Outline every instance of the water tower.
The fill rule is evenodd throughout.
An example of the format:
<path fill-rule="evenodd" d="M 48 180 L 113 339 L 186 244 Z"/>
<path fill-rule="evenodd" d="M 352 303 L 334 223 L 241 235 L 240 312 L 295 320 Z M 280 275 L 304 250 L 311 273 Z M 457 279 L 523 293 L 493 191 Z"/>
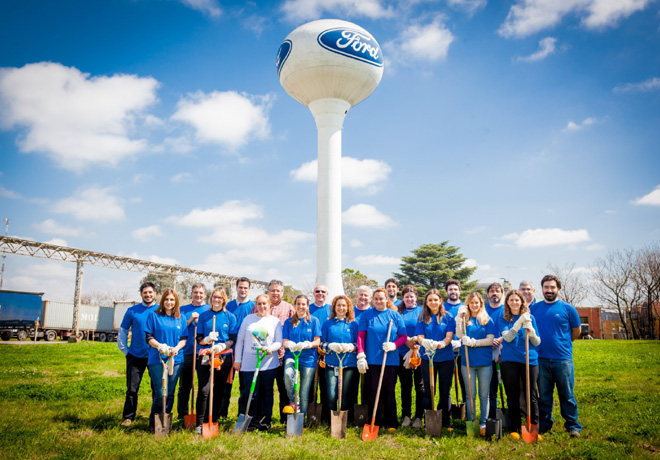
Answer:
<path fill-rule="evenodd" d="M 383 59 L 379 44 L 366 30 L 350 22 L 339 20 L 318 20 L 301 25 L 288 35 L 279 48 L 276 65 L 280 82 L 289 95 L 311 110 L 316 123 L 318 132 L 318 168 L 317 263 L 316 284 L 324 284 L 328 287 L 330 298 L 343 293 L 341 274 L 341 132 L 344 119 L 349 109 L 369 96 L 381 80 L 383 69 Z"/>

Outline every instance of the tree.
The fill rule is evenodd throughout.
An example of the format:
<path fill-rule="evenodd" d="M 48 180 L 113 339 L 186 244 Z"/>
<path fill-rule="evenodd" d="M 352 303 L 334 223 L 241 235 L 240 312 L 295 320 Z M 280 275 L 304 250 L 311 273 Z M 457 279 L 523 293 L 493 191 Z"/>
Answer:
<path fill-rule="evenodd" d="M 586 282 L 581 272 L 577 271 L 574 263 L 568 263 L 562 267 L 548 263 L 547 267 L 554 275 L 558 277 L 561 282 L 562 287 L 559 293 L 560 299 L 576 307 L 580 306 L 588 296 L 589 292 Z"/>
<path fill-rule="evenodd" d="M 122 301 L 131 299 L 132 295 L 125 291 L 117 292 L 108 290 L 106 291 L 97 291 L 95 290 L 82 293 L 81 298 L 81 303 L 87 305 L 92 305 L 106 307 L 113 307 L 115 301 Z"/>
<path fill-rule="evenodd" d="M 633 279 L 641 293 L 641 300 L 643 303 L 640 309 L 638 323 L 641 335 L 649 339 L 655 339 L 655 320 L 657 304 L 660 299 L 660 248 L 656 243 L 638 251 L 636 257 L 636 262 L 633 269 Z"/>
<path fill-rule="evenodd" d="M 295 298 L 303 293 L 299 290 L 290 285 L 284 285 L 283 301 L 284 300 L 290 304 L 294 304 Z"/>
<path fill-rule="evenodd" d="M 192 291 L 192 285 L 199 281 L 197 281 L 189 276 L 177 277 L 175 274 L 153 271 L 148 273 L 145 277 L 141 279 L 140 284 L 147 282 L 152 282 L 156 287 L 157 294 L 159 295 L 163 293 L 165 289 L 174 289 L 178 294 L 181 306 L 190 302 L 190 295 Z M 220 283 L 215 283 L 223 286 L 227 291 L 227 287 Z M 229 295 L 231 291 L 229 289 L 228 294 Z M 157 301 L 160 300 L 158 296 Z"/>
<path fill-rule="evenodd" d="M 416 286 L 421 300 L 429 289 L 434 288 L 440 290 L 445 299 L 444 283 L 449 279 L 456 278 L 461 282 L 461 291 L 463 299 L 476 287 L 476 281 L 468 282 L 469 278 L 476 269 L 465 266 L 466 258 L 459 252 L 459 248 L 451 245 L 446 241 L 439 244 L 424 244 L 413 250 L 411 256 L 402 257 L 402 262 L 400 266 L 401 273 L 394 273 L 394 277 L 399 281 L 400 287 L 410 284 Z"/>
<path fill-rule="evenodd" d="M 357 293 L 359 287 L 364 285 L 368 286 L 374 290 L 378 288 L 378 282 L 369 278 L 358 270 L 347 268 L 342 271 L 342 282 L 345 295 L 355 302 L 358 292 Z"/>

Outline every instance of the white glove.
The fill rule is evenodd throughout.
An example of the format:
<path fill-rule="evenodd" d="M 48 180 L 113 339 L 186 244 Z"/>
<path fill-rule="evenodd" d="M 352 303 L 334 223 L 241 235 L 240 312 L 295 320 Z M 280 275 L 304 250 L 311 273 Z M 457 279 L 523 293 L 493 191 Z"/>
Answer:
<path fill-rule="evenodd" d="M 303 341 L 298 343 L 299 349 L 300 350 L 311 348 L 311 342 L 307 341 Z"/>
<path fill-rule="evenodd" d="M 538 337 L 537 336 L 536 332 L 534 329 L 530 321 L 529 326 L 524 328 L 528 330 L 528 335 L 530 339 Z"/>
<path fill-rule="evenodd" d="M 339 345 L 341 345 L 342 352 L 347 353 L 351 353 L 355 351 L 355 345 L 351 343 L 344 343 Z"/>
<path fill-rule="evenodd" d="M 434 341 L 426 338 L 422 340 L 422 345 L 425 349 L 426 350 L 430 351 L 434 349 L 433 344 Z"/>
<path fill-rule="evenodd" d="M 204 342 L 207 344 L 209 344 L 217 340 L 218 338 L 218 332 L 210 332 L 208 336 L 204 338 Z"/>
<path fill-rule="evenodd" d="M 289 340 L 284 344 L 285 348 L 286 348 L 293 352 L 295 352 L 296 351 L 297 343 L 294 342 L 290 340 Z"/>
<path fill-rule="evenodd" d="M 461 340 L 457 340 L 459 339 L 455 340 L 452 340 L 451 343 L 453 349 L 455 350 L 460 348 L 461 344 Z"/>
<path fill-rule="evenodd" d="M 436 342 L 436 348 L 443 349 L 446 345 L 445 341 L 444 340 Z"/>
<path fill-rule="evenodd" d="M 459 318 L 463 316 L 465 314 L 467 314 L 467 308 L 465 305 L 461 305 L 463 306 L 460 306 L 457 312 L 457 318 Z"/>
<path fill-rule="evenodd" d="M 462 344 L 466 346 L 467 347 L 474 347 L 476 343 L 476 340 L 467 336 L 468 335 L 464 335 L 461 340 Z"/>
<path fill-rule="evenodd" d="M 531 313 L 528 311 L 519 316 L 523 319 L 523 322 L 526 322 L 531 321 Z"/>
<path fill-rule="evenodd" d="M 391 352 L 395 350 L 396 350 L 396 346 L 394 342 L 384 342 L 382 348 L 385 352 Z"/>
<path fill-rule="evenodd" d="M 333 352 L 338 353 L 342 353 L 343 351 L 343 349 L 342 344 L 333 342 L 333 343 L 328 344 L 328 349 Z"/>
<path fill-rule="evenodd" d="M 523 324 L 523 328 L 529 330 L 530 330 L 530 335 L 532 330 L 533 332 L 533 325 L 531 320 L 527 321 L 526 320 Z"/>
<path fill-rule="evenodd" d="M 170 348 L 167 344 L 163 343 L 160 343 L 157 348 L 158 352 L 166 356 L 170 356 Z"/>
<path fill-rule="evenodd" d="M 211 347 L 211 352 L 217 354 L 221 353 L 222 352 L 226 349 L 226 347 L 225 343 L 218 343 Z"/>
<path fill-rule="evenodd" d="M 412 355 L 412 349 L 410 349 L 404 356 L 403 360 L 404 366 L 404 368 L 409 369 L 410 369 L 410 359 Z"/>
<path fill-rule="evenodd" d="M 368 366 L 365 353 L 359 353 L 357 356 L 357 367 L 360 374 L 365 374 L 368 368 Z"/>

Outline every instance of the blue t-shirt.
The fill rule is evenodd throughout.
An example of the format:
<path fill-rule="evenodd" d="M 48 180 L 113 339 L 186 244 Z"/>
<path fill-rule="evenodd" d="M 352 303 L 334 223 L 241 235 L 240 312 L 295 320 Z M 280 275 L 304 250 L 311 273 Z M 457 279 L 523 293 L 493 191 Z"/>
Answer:
<path fill-rule="evenodd" d="M 497 308 L 493 308 L 489 305 L 491 304 L 486 304 L 485 307 L 486 311 L 490 317 L 493 321 L 494 324 L 497 324 L 499 318 L 503 313 L 503 305 L 501 305 Z M 496 332 L 495 338 L 499 337 Z"/>
<path fill-rule="evenodd" d="M 411 337 L 416 335 L 415 331 L 419 318 L 422 313 L 423 309 L 421 306 L 416 306 L 411 309 L 409 309 L 404 306 L 402 315 L 403 317 L 407 336 Z M 404 343 L 398 350 L 402 357 L 411 349 Z"/>
<path fill-rule="evenodd" d="M 344 320 L 340 320 L 335 317 L 326 321 L 322 326 L 321 342 L 330 343 L 351 343 L 357 347 L 358 321 L 355 320 L 348 323 Z M 339 367 L 339 361 L 336 353 L 328 351 L 325 357 L 325 363 L 330 366 Z M 356 367 L 357 364 L 356 353 L 348 353 L 343 360 L 343 367 Z"/>
<path fill-rule="evenodd" d="M 492 366 L 492 350 L 491 346 L 482 346 L 480 347 L 470 347 L 468 351 L 468 356 L 471 367 Z M 490 317 L 486 325 L 482 325 L 476 318 L 471 318 L 471 324 L 467 325 L 466 335 L 477 340 L 481 339 L 485 339 L 487 335 L 496 335 L 496 330 L 492 319 Z M 465 357 L 466 348 L 463 344 L 461 347 L 461 356 Z M 462 366 L 466 366 L 466 361 L 464 357 L 461 361 Z M 465 320 L 469 320 L 467 317 Z"/>
<path fill-rule="evenodd" d="M 127 310 L 121 323 L 120 327 L 127 330 L 131 329 L 131 342 L 128 351 L 132 356 L 139 358 L 148 358 L 149 350 L 150 346 L 146 342 L 144 330 L 144 326 L 150 312 L 154 311 L 158 308 L 158 304 L 148 307 L 142 303 L 132 306 Z"/>
<path fill-rule="evenodd" d="M 361 310 L 356 306 L 354 307 L 353 308 L 354 312 L 355 320 L 359 323 L 361 315 L 365 312 L 372 308 L 373 307 L 369 307 L 365 310 Z"/>
<path fill-rule="evenodd" d="M 440 318 L 439 324 L 437 315 L 432 315 L 429 325 L 425 323 L 421 317 L 416 326 L 415 335 L 423 335 L 425 338 L 437 341 L 444 340 L 448 332 L 455 332 L 456 326 L 454 317 L 451 314 L 447 313 Z M 439 362 L 450 361 L 454 359 L 454 353 L 450 344 L 442 349 L 437 349 L 432 362 Z M 420 352 L 422 359 L 429 361 L 424 347 L 422 345 Z"/>
<path fill-rule="evenodd" d="M 398 307 L 402 302 L 402 300 L 400 299 L 398 299 L 393 302 L 392 302 L 395 307 Z"/>
<path fill-rule="evenodd" d="M 181 339 L 188 339 L 188 334 L 185 317 L 181 315 L 178 319 L 171 316 L 154 313 L 156 311 L 151 311 L 148 316 L 144 326 L 144 332 L 152 335 L 157 342 L 166 344 L 170 347 L 176 347 L 179 343 Z M 161 364 L 158 350 L 148 344 L 148 365 Z M 184 358 L 183 354 L 179 352 L 174 358 L 175 364 L 183 363 Z M 164 358 L 165 361 L 170 358 Z"/>
<path fill-rule="evenodd" d="M 196 312 L 201 315 L 206 310 L 210 309 L 210 305 L 206 304 L 203 304 L 199 306 L 195 306 L 191 303 L 180 308 L 181 317 L 185 317 L 186 323 L 190 318 L 192 313 Z M 185 346 L 181 352 L 184 356 L 193 354 L 195 335 L 195 323 L 192 321 L 188 327 L 187 335 L 189 338 L 187 341 Z"/>
<path fill-rule="evenodd" d="M 295 328 L 293 327 L 292 318 L 287 318 L 284 323 L 282 333 L 282 339 L 287 339 L 297 343 L 308 341 L 312 342 L 315 337 L 321 337 L 321 327 L 318 319 L 312 316 L 309 321 L 305 319 L 300 320 Z M 299 357 L 299 366 L 310 368 L 316 367 L 317 357 L 317 348 L 302 350 Z M 290 350 L 285 349 L 284 359 L 294 359 L 294 355 Z"/>
<path fill-rule="evenodd" d="M 230 335 L 236 335 L 236 319 L 233 314 L 225 310 L 215 312 L 210 309 L 202 313 L 199 318 L 199 323 L 197 333 L 203 337 L 207 337 L 213 330 L 213 319 L 215 315 L 216 320 L 215 331 L 218 332 L 218 340 L 214 343 L 223 343 L 229 340 Z M 211 344 L 203 345 L 198 345 L 198 349 L 203 349 L 210 348 Z"/>
<path fill-rule="evenodd" d="M 464 305 L 464 303 L 460 302 L 457 304 L 452 304 L 446 301 L 443 305 L 446 312 L 451 314 L 452 315 L 455 319 L 458 313 L 458 310 L 460 306 Z"/>
<path fill-rule="evenodd" d="M 312 316 L 320 309 L 324 308 L 329 308 L 330 312 L 331 310 L 331 305 L 329 304 L 325 304 L 321 306 L 316 305 L 318 304 L 313 303 L 309 305 L 309 312 Z"/>
<path fill-rule="evenodd" d="M 310 309 L 310 315 L 318 319 L 320 325 L 323 325 L 329 318 L 331 314 L 332 310 L 332 308 L 330 304 L 326 304 L 323 308 L 318 308 L 312 313 Z"/>
<path fill-rule="evenodd" d="M 255 302 L 251 300 L 249 300 L 239 305 L 238 302 L 235 298 L 226 305 L 226 309 L 233 314 L 236 318 L 236 332 L 237 334 L 244 319 L 251 313 L 253 308 L 254 308 Z"/>
<path fill-rule="evenodd" d="M 530 310 L 532 315 L 536 318 L 541 342 L 537 349 L 539 358 L 550 359 L 572 359 L 572 340 L 571 336 L 573 328 L 580 327 L 581 323 L 578 313 L 575 307 L 561 300 L 552 303 L 548 303 L 544 301 L 540 301 L 531 306 Z"/>
<path fill-rule="evenodd" d="M 381 312 L 375 308 L 371 308 L 361 315 L 357 332 L 366 331 L 366 335 L 365 352 L 368 365 L 381 365 L 383 360 L 383 351 L 382 347 L 383 343 L 388 341 L 392 342 L 396 341 L 399 335 L 406 335 L 406 330 L 403 318 L 398 312 L 388 308 Z M 399 355 L 395 352 L 388 352 L 386 360 L 386 365 L 399 366 Z M 393 321 L 390 337 L 386 337 L 390 320 Z"/>
<path fill-rule="evenodd" d="M 503 340 L 502 345 L 501 362 L 510 362 L 525 363 L 525 329 L 521 327 L 514 339 L 510 342 Z M 502 314 L 498 319 L 496 326 L 500 336 L 506 331 L 511 329 L 520 316 L 514 314 L 512 321 L 506 321 Z M 529 348 L 529 355 L 530 365 L 538 365 L 538 353 L 535 346 L 530 343 Z M 531 316 L 532 324 L 536 334 L 540 337 L 534 316 Z"/>

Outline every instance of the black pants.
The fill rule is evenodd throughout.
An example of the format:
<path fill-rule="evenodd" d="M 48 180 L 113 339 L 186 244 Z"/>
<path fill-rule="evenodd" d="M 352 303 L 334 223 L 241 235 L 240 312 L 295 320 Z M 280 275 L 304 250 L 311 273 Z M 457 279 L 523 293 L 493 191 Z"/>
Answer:
<path fill-rule="evenodd" d="M 330 410 L 327 393 L 327 384 L 325 376 L 326 369 L 318 365 L 318 387 L 320 395 L 320 402 L 322 405 L 321 418 L 321 422 L 328 424 L 330 423 Z M 313 382 L 311 386 L 310 385 L 309 400 L 311 402 L 318 402 L 316 393 Z"/>
<path fill-rule="evenodd" d="M 387 428 L 397 428 L 399 425 L 397 414 L 397 407 L 395 390 L 398 371 L 398 365 L 386 365 L 384 372 L 381 390 L 376 413 L 376 425 Z M 369 414 L 373 413 L 376 397 L 381 369 L 382 365 L 369 365 L 365 376 L 365 385 L 369 401 Z"/>
<path fill-rule="evenodd" d="M 442 410 L 442 426 L 447 427 L 450 425 L 451 406 L 451 391 L 454 369 L 454 360 L 433 363 L 433 367 L 434 373 L 435 393 L 440 395 L 435 410 Z M 429 365 L 429 361 L 423 359 L 420 367 L 422 376 L 424 380 L 424 409 L 434 410 L 434 402 L 431 391 Z"/>
<path fill-rule="evenodd" d="M 275 380 L 276 382 L 279 395 L 279 405 L 280 423 L 286 424 L 287 417 L 283 410 L 286 406 L 290 404 L 284 380 L 284 370 L 283 359 L 280 359 L 280 364 L 278 368 L 277 368 Z"/>
<path fill-rule="evenodd" d="M 402 412 L 401 417 L 412 417 L 412 391 L 414 382 L 415 394 L 415 418 L 422 418 L 424 411 L 424 389 L 426 385 L 422 378 L 422 373 L 421 366 L 415 369 L 405 369 L 402 356 L 399 363 L 398 376 L 400 383 Z"/>
<path fill-rule="evenodd" d="M 260 424 L 270 427 L 272 420 L 272 412 L 274 400 L 273 385 L 277 372 L 284 367 L 280 366 L 278 369 L 260 370 L 256 381 L 255 388 L 249 410 L 249 415 L 253 417 L 251 424 L 253 426 Z M 239 374 L 244 389 L 239 398 L 239 405 L 242 409 L 241 413 L 245 413 L 246 409 L 252 382 L 255 372 L 245 372 L 241 371 Z"/>
<path fill-rule="evenodd" d="M 184 358 L 179 379 L 179 387 L 177 397 L 177 408 L 178 418 L 182 419 L 189 414 L 189 402 L 193 384 L 193 376 L 192 374 L 194 354 L 190 354 L 188 355 L 184 355 Z"/>
<path fill-rule="evenodd" d="M 490 384 L 489 395 L 489 405 L 488 418 L 492 419 L 496 418 L 497 402 L 497 396 L 499 381 L 497 370 L 497 363 L 493 362 L 492 365 L 492 376 Z"/>
<path fill-rule="evenodd" d="M 135 420 L 138 403 L 138 392 L 144 372 L 147 366 L 148 358 L 139 358 L 128 353 L 126 356 L 126 372 L 127 388 L 124 408 L 123 411 L 123 419 Z"/>
<path fill-rule="evenodd" d="M 196 366 L 198 382 L 198 394 L 196 404 L 197 422 L 197 426 L 209 422 L 209 400 L 211 388 L 211 367 L 209 364 L 203 365 L 201 363 L 202 357 L 198 357 Z M 225 388 L 228 375 L 233 365 L 233 354 L 223 355 L 224 360 L 220 370 L 214 370 L 213 397 L 213 406 L 212 421 L 217 423 L 220 413 L 220 408 L 222 396 Z"/>
<path fill-rule="evenodd" d="M 461 400 L 464 404 L 467 400 L 466 392 L 465 383 L 463 379 L 463 375 L 461 371 L 461 367 L 462 363 L 460 354 L 455 357 L 456 364 L 456 368 L 458 371 L 458 385 L 460 388 L 461 396 Z M 458 399 L 453 403 L 458 405 L 459 401 L 457 396 L 454 392 L 454 396 Z M 456 377 L 456 372 L 454 369 L 454 380 Z M 456 384 L 454 381 L 454 387 Z"/>
<path fill-rule="evenodd" d="M 511 362 L 502 362 L 501 365 L 502 378 L 507 397 L 508 411 L 510 422 L 510 428 L 512 432 L 520 432 L 521 426 L 521 417 L 520 394 L 524 395 L 525 405 L 526 403 L 526 368 L 525 363 Z M 538 424 L 539 413 L 538 404 L 538 392 L 537 383 L 539 370 L 537 365 L 534 366 L 530 365 L 530 420 L 532 424 Z"/>
<path fill-rule="evenodd" d="M 368 404 L 368 395 L 367 397 L 368 390 L 364 384 L 365 376 L 356 371 L 356 374 L 352 380 L 350 388 L 351 388 L 351 394 L 355 396 L 353 396 L 353 404 L 364 404 Z M 349 420 L 354 421 L 354 405 L 349 408 Z"/>
<path fill-rule="evenodd" d="M 219 416 L 222 417 L 228 417 L 229 408 L 231 399 L 232 388 L 233 384 L 233 379 L 238 379 L 238 374 L 233 374 L 232 381 L 225 384 L 223 393 L 221 396 L 221 400 Z M 230 373 L 234 373 L 234 370 L 230 370 Z M 242 387 L 239 384 L 239 391 Z"/>

